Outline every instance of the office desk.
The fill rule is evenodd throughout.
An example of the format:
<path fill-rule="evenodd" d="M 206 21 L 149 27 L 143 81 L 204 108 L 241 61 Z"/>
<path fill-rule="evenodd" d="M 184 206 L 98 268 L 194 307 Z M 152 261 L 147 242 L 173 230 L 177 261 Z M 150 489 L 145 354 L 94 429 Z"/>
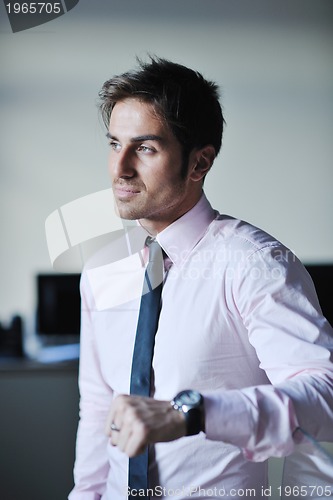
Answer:
<path fill-rule="evenodd" d="M 65 362 L 47 365 L 22 359 L 0 361 L 0 500 L 61 500 L 66 498 L 73 485 L 72 469 L 74 460 L 79 398 L 77 385 L 78 361 Z"/>

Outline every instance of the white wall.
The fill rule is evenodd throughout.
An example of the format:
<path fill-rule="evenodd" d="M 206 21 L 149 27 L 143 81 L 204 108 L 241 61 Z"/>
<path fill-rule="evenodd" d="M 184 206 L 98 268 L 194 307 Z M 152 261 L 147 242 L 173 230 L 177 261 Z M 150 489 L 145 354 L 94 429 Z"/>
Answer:
<path fill-rule="evenodd" d="M 0 7 L 1 108 L 0 219 L 1 235 L 0 258 L 0 322 L 17 311 L 30 320 L 34 306 L 34 276 L 36 272 L 51 270 L 44 234 L 44 220 L 56 208 L 81 196 L 109 187 L 106 169 L 107 148 L 95 106 L 96 96 L 103 82 L 111 76 L 135 66 L 135 55 L 144 56 L 148 51 L 195 68 L 221 85 L 223 105 L 227 122 L 223 150 L 206 182 L 206 192 L 216 208 L 223 212 L 243 218 L 274 234 L 307 262 L 333 261 L 332 205 L 333 109 L 333 68 L 332 64 L 333 30 L 333 6 L 331 0 L 169 0 L 165 2 L 153 0 L 95 0 L 80 0 L 79 4 L 66 15 L 34 29 L 12 34 L 2 3 Z"/>

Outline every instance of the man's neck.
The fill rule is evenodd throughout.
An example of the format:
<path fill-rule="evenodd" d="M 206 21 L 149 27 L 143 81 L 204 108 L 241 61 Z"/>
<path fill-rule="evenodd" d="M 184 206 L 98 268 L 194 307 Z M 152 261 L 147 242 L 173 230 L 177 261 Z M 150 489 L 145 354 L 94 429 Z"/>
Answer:
<path fill-rule="evenodd" d="M 179 214 L 177 214 L 173 219 L 172 217 L 165 220 L 161 219 L 154 219 L 146 218 L 138 220 L 139 224 L 147 231 L 150 236 L 155 237 L 159 233 L 165 229 L 174 222 L 182 217 L 194 207 L 198 203 L 201 198 L 203 191 L 201 191 L 200 196 L 198 196 Z"/>

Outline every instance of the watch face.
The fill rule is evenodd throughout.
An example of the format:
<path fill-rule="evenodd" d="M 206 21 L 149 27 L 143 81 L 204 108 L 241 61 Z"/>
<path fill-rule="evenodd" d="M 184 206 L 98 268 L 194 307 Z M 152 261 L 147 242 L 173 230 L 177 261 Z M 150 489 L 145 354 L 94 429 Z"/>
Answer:
<path fill-rule="evenodd" d="M 197 434 L 200 432 L 205 430 L 204 411 L 204 400 L 202 395 L 198 392 L 194 390 L 185 390 L 179 393 L 175 397 L 171 402 L 172 407 L 176 410 L 182 412 L 185 418 L 186 424 L 186 435 L 188 436 Z"/>
<path fill-rule="evenodd" d="M 194 406 L 201 402 L 201 396 L 197 391 L 191 390 L 185 390 L 178 394 L 176 402 L 179 404 L 183 405 Z"/>

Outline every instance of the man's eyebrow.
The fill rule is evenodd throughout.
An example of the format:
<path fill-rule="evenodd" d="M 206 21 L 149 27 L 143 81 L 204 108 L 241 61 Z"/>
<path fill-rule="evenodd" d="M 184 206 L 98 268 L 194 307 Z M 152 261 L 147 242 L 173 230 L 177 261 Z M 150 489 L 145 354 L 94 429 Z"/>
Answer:
<path fill-rule="evenodd" d="M 132 143 L 145 141 L 149 140 L 162 142 L 163 141 L 164 141 L 163 137 L 153 134 L 145 134 L 147 135 L 143 135 L 131 138 L 130 141 Z M 118 140 L 117 138 L 108 132 L 107 131 L 106 137 L 109 139 Z"/>
<path fill-rule="evenodd" d="M 138 142 L 150 140 L 155 141 L 163 141 L 163 138 L 160 136 L 152 134 L 145 134 L 147 135 L 138 136 L 130 139 L 131 142 Z"/>

